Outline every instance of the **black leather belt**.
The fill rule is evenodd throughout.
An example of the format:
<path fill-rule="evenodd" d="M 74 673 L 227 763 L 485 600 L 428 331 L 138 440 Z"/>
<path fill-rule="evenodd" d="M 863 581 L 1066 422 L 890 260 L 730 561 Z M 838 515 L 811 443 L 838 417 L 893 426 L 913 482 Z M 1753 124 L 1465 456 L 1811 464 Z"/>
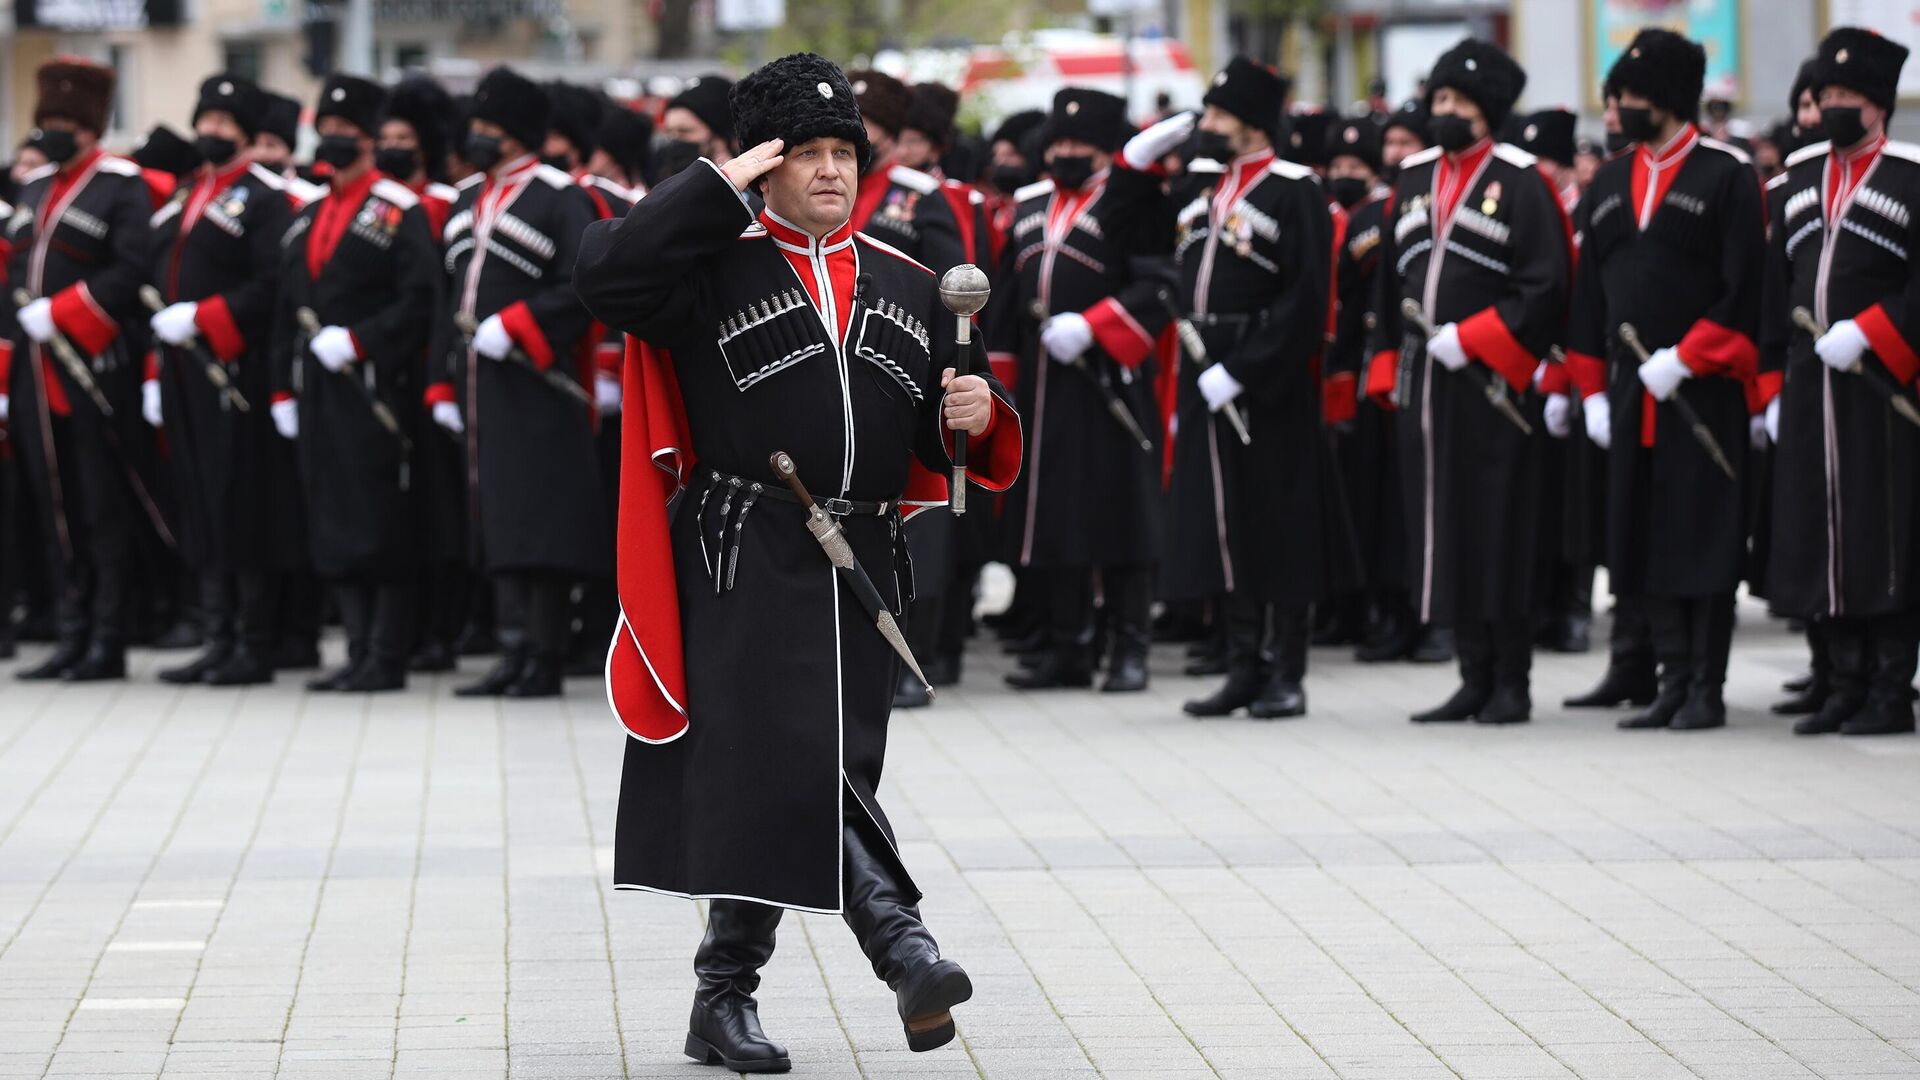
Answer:
<path fill-rule="evenodd" d="M 759 497 L 797 504 L 801 500 L 780 483 L 756 481 L 730 475 L 704 465 L 701 470 L 707 477 L 710 485 L 723 485 L 748 490 Z M 838 498 L 823 498 L 816 496 L 813 503 L 833 517 L 864 516 L 885 516 L 897 508 L 895 501 L 867 501 Z"/>

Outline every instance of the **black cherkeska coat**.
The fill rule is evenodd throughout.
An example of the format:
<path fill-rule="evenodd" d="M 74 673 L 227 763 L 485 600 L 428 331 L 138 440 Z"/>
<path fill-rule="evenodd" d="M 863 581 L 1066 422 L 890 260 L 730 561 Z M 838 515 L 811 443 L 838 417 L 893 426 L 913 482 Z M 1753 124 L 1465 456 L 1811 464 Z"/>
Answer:
<path fill-rule="evenodd" d="M 1783 371 L 1767 596 L 1777 611 L 1797 616 L 1875 616 L 1910 611 L 1915 605 L 1915 547 L 1920 531 L 1920 430 L 1894 414 L 1881 394 L 1860 375 L 1837 372 L 1820 362 L 1809 336 L 1790 321 L 1793 307 L 1807 307 L 1823 328 L 1850 318 L 1866 333 L 1871 349 L 1861 361 L 1909 388 L 1920 361 L 1920 146 L 1888 141 L 1835 212 L 1826 207 L 1833 178 L 1831 149 L 1823 142 L 1790 156 L 1787 172 L 1773 181 L 1762 346 L 1762 371 Z"/>
<path fill-rule="evenodd" d="M 243 160 L 217 172 L 205 166 L 188 176 L 153 216 L 149 276 L 165 303 L 197 302 L 198 349 L 177 349 L 155 341 L 169 456 L 179 497 L 183 556 L 194 566 L 231 572 L 297 565 L 298 513 L 290 494 L 298 482 L 283 469 L 287 459 L 271 421 L 269 406 L 274 382 L 270 349 L 280 245 L 293 211 L 281 180 L 264 168 Z M 203 356 L 216 357 L 250 405 L 247 411 L 235 409 L 205 373 Z"/>
<path fill-rule="evenodd" d="M 307 542 L 315 571 L 325 578 L 395 579 L 413 571 L 425 557 L 421 498 L 415 475 L 422 448 L 406 453 L 401 441 L 381 424 L 357 384 L 390 409 L 409 443 L 448 438 L 442 430 L 425 426 L 421 403 L 431 325 L 420 313 L 440 310 L 443 275 L 424 207 L 412 190 L 388 177 L 347 192 L 355 202 L 350 223 L 315 277 L 309 260 L 316 218 L 341 194 L 333 192 L 304 208 L 286 235 L 279 272 L 280 290 L 274 352 L 282 367 L 280 387 L 297 395 L 300 417 L 298 447 L 306 500 Z M 297 317 L 302 308 L 311 310 L 320 326 L 338 326 L 350 331 L 361 355 L 338 374 L 327 370 L 306 348 L 307 336 Z"/>
<path fill-rule="evenodd" d="M 1018 357 L 1018 393 L 1029 441 L 1023 485 L 1011 501 L 1012 560 L 1020 565 L 1072 567 L 1139 564 L 1157 561 L 1161 550 L 1160 409 L 1155 397 L 1155 340 L 1169 320 L 1157 296 L 1166 287 L 1164 261 L 1168 239 L 1159 180 L 1151 175 L 1116 166 L 1089 181 L 1083 202 L 1043 181 L 1017 191 L 1014 225 L 1003 251 L 988 311 L 989 346 L 993 352 Z M 1040 344 L 1040 328 L 1051 314 L 1083 313 L 1096 335 L 1082 359 L 1093 378 L 1055 361 Z M 1145 452 L 1110 413 L 1092 380 L 1103 382 L 1123 401 L 1155 448 Z"/>
<path fill-rule="evenodd" d="M 1372 352 L 1399 351 L 1397 447 L 1399 451 L 1414 605 L 1422 621 L 1444 624 L 1525 619 L 1532 614 L 1539 526 L 1536 502 L 1543 479 L 1535 439 L 1546 437 L 1531 384 L 1535 369 L 1564 327 L 1570 268 L 1566 223 L 1557 198 L 1527 153 L 1499 143 L 1477 161 L 1443 234 L 1436 236 L 1432 217 L 1439 181 L 1441 151 L 1434 147 L 1403 160 L 1382 248 Z M 1423 340 L 1401 316 L 1405 299 L 1417 301 L 1435 329 L 1457 321 L 1474 369 L 1505 382 L 1507 392 L 1531 418 L 1532 437 L 1500 416 L 1465 372 L 1451 372 L 1427 355 Z"/>
<path fill-rule="evenodd" d="M 83 355 L 90 356 L 92 377 L 114 412 L 110 420 L 101 416 L 48 348 L 34 345 L 19 326 L 11 297 L 0 298 L 0 340 L 8 343 L 9 434 L 43 517 L 42 526 L 53 548 L 69 559 L 86 548 L 117 558 L 130 554 L 132 513 L 142 513 L 161 536 L 172 540 L 173 532 L 154 500 L 156 457 L 152 433 L 140 419 L 140 393 L 147 322 L 137 289 L 146 279 L 153 200 L 137 166 L 123 159 L 101 153 L 75 164 L 76 174 L 57 203 L 48 203 L 57 171 L 48 165 L 28 176 L 4 226 L 10 252 L 6 287 L 52 299 L 55 323 Z M 67 404 L 73 432 L 87 451 L 62 461 L 53 440 L 51 401 Z M 83 484 L 87 490 L 69 501 L 63 488 Z M 110 426 L 119 450 L 112 449 L 104 430 Z"/>
<path fill-rule="evenodd" d="M 482 175 L 465 182 L 444 231 L 444 266 L 449 275 L 446 313 L 436 339 L 450 358 L 464 416 L 470 548 L 475 565 L 486 571 L 537 570 L 577 577 L 601 577 L 611 571 L 611 536 L 594 440 L 595 411 L 520 364 L 480 357 L 467 346 L 451 322 L 454 311 L 472 315 L 477 323 L 498 312 L 518 347 L 534 360 L 584 386 L 591 400 L 591 379 L 584 380 L 572 357 L 591 320 L 573 289 L 572 278 L 580 237 L 594 215 L 588 197 L 567 174 L 529 157 L 505 167 L 497 180 Z"/>
<path fill-rule="evenodd" d="M 1222 175 L 1175 211 L 1178 301 L 1206 342 L 1208 354 L 1245 388 L 1237 401 L 1252 440 L 1244 447 L 1223 413 L 1210 413 L 1198 386 L 1199 367 L 1184 355 L 1179 367 L 1169 549 L 1160 576 L 1161 594 L 1173 599 L 1200 598 L 1231 591 L 1290 608 L 1303 608 L 1319 599 L 1324 571 L 1320 478 L 1324 444 L 1319 367 L 1327 321 L 1332 263 L 1332 221 L 1324 193 L 1310 170 L 1263 152 L 1228 162 Z"/>
<path fill-rule="evenodd" d="M 1760 186 L 1746 156 L 1735 148 L 1690 132 L 1675 149 L 1685 152 L 1663 198 L 1641 227 L 1642 208 L 1633 204 L 1637 152 L 1604 163 L 1574 214 L 1581 240 L 1567 338 L 1569 368 L 1591 392 L 1604 388 L 1610 404 L 1613 437 L 1607 458 L 1606 563 L 1615 592 L 1636 595 L 1697 597 L 1732 593 L 1741 579 L 1746 561 L 1745 471 L 1748 443 L 1747 385 L 1755 372 L 1765 237 Z M 1639 358 L 1620 339 L 1621 324 L 1632 324 L 1648 353 L 1673 345 L 1695 374 L 1677 389 L 1705 423 L 1735 469 L 1736 480 L 1725 476 L 1670 403 L 1654 403 L 1638 377 Z"/>
<path fill-rule="evenodd" d="M 1371 319 L 1390 191 L 1382 188 L 1350 210 L 1335 270 L 1338 307 L 1334 342 L 1327 367 L 1326 419 L 1341 426 L 1333 439 L 1339 455 L 1339 473 L 1345 485 L 1345 500 L 1322 499 L 1331 513 L 1343 508 L 1350 515 L 1363 587 L 1378 589 L 1405 589 L 1408 576 L 1393 413 L 1365 392 Z"/>
<path fill-rule="evenodd" d="M 813 496 L 899 504 L 915 457 L 936 472 L 948 468 L 938 379 L 953 357 L 953 337 L 931 332 L 944 312 L 930 271 L 845 225 L 823 243 L 764 214 L 760 224 L 718 169 L 704 160 L 659 185 L 621 221 L 595 223 L 583 242 L 577 285 L 593 316 L 670 354 L 699 470 L 674 509 L 670 530 L 686 668 L 685 734 L 666 743 L 627 742 L 616 843 L 616 881 L 620 886 L 679 895 L 736 897 L 808 910 L 840 911 L 843 806 L 852 797 L 891 840 L 891 830 L 877 800 L 896 670 L 892 652 L 806 528 L 802 508 L 755 487 L 781 488 L 768 458 L 786 450 Z M 890 608 L 903 611 L 908 584 L 898 513 L 844 517 L 848 544 Z M 850 257 L 854 264 L 828 303 L 816 305 L 782 248 L 821 268 Z M 998 443 L 1018 447 L 1019 424 L 999 385 L 983 374 L 1003 402 L 986 446 L 970 463 L 984 483 Z M 862 276 L 868 279 L 841 326 L 841 297 Z M 649 615 L 626 610 L 622 622 Z"/>

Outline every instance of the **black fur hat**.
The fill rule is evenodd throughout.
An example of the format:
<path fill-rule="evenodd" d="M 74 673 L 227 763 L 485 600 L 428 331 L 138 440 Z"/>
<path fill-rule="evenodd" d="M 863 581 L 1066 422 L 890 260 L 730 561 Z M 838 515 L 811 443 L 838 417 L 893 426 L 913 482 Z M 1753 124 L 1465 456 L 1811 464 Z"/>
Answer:
<path fill-rule="evenodd" d="M 880 71 L 869 69 L 856 69 L 845 73 L 850 81 L 861 116 L 871 121 L 890 134 L 897 136 L 906 124 L 912 106 L 913 94 L 903 82 Z"/>
<path fill-rule="evenodd" d="M 778 137 L 790 148 L 819 137 L 837 137 L 854 144 L 859 166 L 864 173 L 873 154 L 851 82 L 836 64 L 814 53 L 794 53 L 768 63 L 734 85 L 729 99 L 733 123 L 743 149 Z"/>
<path fill-rule="evenodd" d="M 1286 99 L 1291 87 L 1291 80 L 1271 67 L 1238 55 L 1213 77 L 1202 103 L 1217 107 L 1275 139 L 1281 130 Z"/>
<path fill-rule="evenodd" d="M 1478 104 L 1490 131 L 1498 131 L 1522 93 L 1527 81 L 1526 73 L 1504 50 L 1484 40 L 1467 37 L 1437 59 L 1427 78 L 1425 106 L 1431 112 L 1434 96 L 1441 88 L 1453 88 Z"/>
<path fill-rule="evenodd" d="M 1061 139 L 1077 139 L 1091 144 L 1106 152 L 1116 152 L 1134 132 L 1126 116 L 1127 105 L 1124 99 L 1106 92 L 1086 88 L 1068 87 L 1056 93 L 1041 145 L 1042 155 L 1048 146 Z"/>
<path fill-rule="evenodd" d="M 387 98 L 385 118 L 404 122 L 412 129 L 419 144 L 421 158 L 430 177 L 438 182 L 445 180 L 447 153 L 453 127 L 454 101 L 438 82 L 424 75 L 406 77 L 392 89 Z"/>
<path fill-rule="evenodd" d="M 1557 108 L 1544 110 L 1520 118 L 1518 137 L 1514 143 L 1540 159 L 1571 167 L 1575 157 L 1577 117 L 1569 111 Z"/>
<path fill-rule="evenodd" d="M 377 138 L 381 119 L 384 114 L 387 93 L 380 84 L 350 75 L 336 73 L 329 76 L 323 84 L 314 113 L 316 127 L 321 119 L 332 116 L 344 119 L 369 136 Z"/>
<path fill-rule="evenodd" d="M 669 101 L 667 108 L 683 108 L 693 113 L 719 138 L 730 141 L 734 138 L 736 122 L 731 112 L 730 100 L 734 83 L 722 74 L 707 74 L 690 79 L 675 97 Z"/>
<path fill-rule="evenodd" d="M 302 107 L 297 99 L 265 91 L 267 100 L 258 134 L 269 134 L 278 137 L 290 148 L 297 147 Z"/>
<path fill-rule="evenodd" d="M 166 125 L 162 124 L 153 128 L 131 154 L 132 160 L 142 168 L 178 177 L 186 175 L 203 163 L 204 158 L 194 144 Z"/>
<path fill-rule="evenodd" d="M 1800 95 L 1805 91 L 1817 92 L 1823 81 L 1821 60 L 1816 56 L 1807 59 L 1800 66 L 1790 89 L 1787 110 L 1789 117 L 1798 112 Z"/>
<path fill-rule="evenodd" d="M 1706 70 L 1706 53 L 1701 45 L 1681 35 L 1665 29 L 1650 28 L 1641 30 L 1613 64 L 1606 81 L 1618 91 L 1631 92 L 1646 98 L 1655 106 L 1688 121 L 1697 119 Z"/>
<path fill-rule="evenodd" d="M 1425 147 L 1432 144 L 1429 122 L 1431 117 L 1420 100 L 1409 100 L 1385 116 L 1379 126 L 1383 144 L 1387 131 L 1398 126 L 1413 134 Z"/>
<path fill-rule="evenodd" d="M 494 68 L 482 78 L 473 95 L 471 119 L 497 125 L 510 137 L 534 153 L 538 153 L 545 141 L 549 123 L 550 101 L 545 91 L 538 84 L 503 66 Z"/>
<path fill-rule="evenodd" d="M 1332 127 L 1327 134 L 1324 160 L 1330 164 L 1338 156 L 1351 156 L 1359 159 L 1377 174 L 1382 170 L 1382 129 L 1365 118 L 1344 120 Z"/>
<path fill-rule="evenodd" d="M 606 110 L 594 135 L 594 143 L 634 179 L 647 178 L 651 168 L 653 125 L 652 117 L 613 102 Z"/>
<path fill-rule="evenodd" d="M 1006 141 L 1024 153 L 1024 141 L 1027 136 L 1044 126 L 1048 115 L 1038 110 L 1026 110 L 1011 114 L 1003 119 L 991 138 L 990 143 Z"/>
<path fill-rule="evenodd" d="M 33 122 L 36 127 L 51 118 L 65 119 L 97 134 L 105 133 L 116 82 L 114 69 L 87 59 L 62 55 L 42 65 L 36 73 L 38 94 L 33 113 Z"/>
<path fill-rule="evenodd" d="M 1820 44 L 1818 56 L 1822 66 L 1816 92 L 1827 85 L 1836 85 L 1857 91 L 1870 101 L 1891 113 L 1897 101 L 1899 75 L 1910 50 L 1872 30 L 1854 27 L 1840 27 L 1831 31 Z"/>
<path fill-rule="evenodd" d="M 229 74 L 218 74 L 202 82 L 192 120 L 196 125 L 202 115 L 211 111 L 226 112 L 250 138 L 260 130 L 267 106 L 267 98 L 257 85 L 250 80 Z"/>
<path fill-rule="evenodd" d="M 604 114 L 606 101 L 603 95 L 591 89 L 561 81 L 553 81 L 546 86 L 552 106 L 549 122 L 551 131 L 559 133 L 575 147 L 583 163 L 596 146 L 595 138 L 599 124 Z"/>
<path fill-rule="evenodd" d="M 932 142 L 943 148 L 951 145 L 960 101 L 956 91 L 940 83 L 922 83 L 911 87 L 911 100 L 903 127 L 921 132 Z"/>
<path fill-rule="evenodd" d="M 1329 134 L 1333 126 L 1333 115 L 1323 112 L 1294 113 L 1286 116 L 1284 144 L 1277 148 L 1284 160 L 1308 166 L 1325 166 L 1329 160 L 1326 156 Z"/>

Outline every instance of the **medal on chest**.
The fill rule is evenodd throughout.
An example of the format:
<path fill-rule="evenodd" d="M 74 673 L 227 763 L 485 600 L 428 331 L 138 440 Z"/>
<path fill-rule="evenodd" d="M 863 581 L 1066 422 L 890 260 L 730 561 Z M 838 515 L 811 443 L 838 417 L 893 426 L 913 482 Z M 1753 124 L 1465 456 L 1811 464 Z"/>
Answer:
<path fill-rule="evenodd" d="M 1492 216 L 1498 211 L 1499 203 L 1502 192 L 1502 184 L 1497 180 L 1490 183 L 1485 190 L 1484 196 L 1479 208 L 1483 215 Z"/>

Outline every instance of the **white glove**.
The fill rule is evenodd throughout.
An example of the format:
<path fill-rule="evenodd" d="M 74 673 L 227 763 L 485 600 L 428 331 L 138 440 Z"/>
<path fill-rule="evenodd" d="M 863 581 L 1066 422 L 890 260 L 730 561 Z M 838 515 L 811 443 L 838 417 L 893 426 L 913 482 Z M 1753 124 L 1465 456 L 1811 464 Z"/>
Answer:
<path fill-rule="evenodd" d="M 1770 440 L 1776 445 L 1779 441 L 1780 419 L 1780 400 L 1777 396 L 1768 403 L 1764 416 L 1764 426 Z"/>
<path fill-rule="evenodd" d="M 8 394 L 4 393 L 0 393 L 0 425 L 8 421 L 9 415 L 10 399 Z"/>
<path fill-rule="evenodd" d="M 1069 363 L 1080 357 L 1093 344 L 1092 328 L 1081 314 L 1068 312 L 1053 316 L 1041 327 L 1041 344 L 1056 361 Z"/>
<path fill-rule="evenodd" d="M 461 413 L 456 403 L 443 401 L 434 404 L 431 415 L 434 422 L 456 435 L 465 433 L 465 428 Z"/>
<path fill-rule="evenodd" d="M 157 379 L 151 379 L 143 382 L 141 387 L 142 397 L 141 414 L 149 426 L 157 429 L 164 426 L 164 422 L 160 384 Z"/>
<path fill-rule="evenodd" d="M 1198 377 L 1198 386 L 1211 412 L 1218 412 L 1242 393 L 1244 386 L 1221 365 L 1216 363 L 1203 370 Z"/>
<path fill-rule="evenodd" d="M 1568 438 L 1571 432 L 1571 417 L 1572 403 L 1568 394 L 1555 393 L 1547 396 L 1544 409 L 1545 424 L 1550 435 L 1555 438 Z"/>
<path fill-rule="evenodd" d="M 283 438 L 290 440 L 298 438 L 299 421 L 297 400 L 290 398 L 273 402 L 270 407 L 271 416 L 276 429 Z"/>
<path fill-rule="evenodd" d="M 1832 324 L 1826 333 L 1815 342 L 1814 348 L 1822 361 L 1837 371 L 1850 372 L 1858 368 L 1862 354 L 1868 349 L 1869 343 L 1864 333 L 1854 320 L 1846 319 Z"/>
<path fill-rule="evenodd" d="M 509 354 L 513 345 L 512 339 L 499 315 L 495 314 L 480 323 L 473 337 L 473 347 L 480 355 L 497 360 L 502 360 Z"/>
<path fill-rule="evenodd" d="M 609 372 L 596 372 L 594 389 L 596 401 L 600 414 L 604 416 L 616 415 L 621 412 L 623 400 L 623 387 L 620 378 Z"/>
<path fill-rule="evenodd" d="M 1767 417 L 1764 413 L 1750 417 L 1749 424 L 1749 433 L 1750 445 L 1753 450 L 1760 451 L 1767 449 L 1770 443 L 1770 435 L 1768 429 Z"/>
<path fill-rule="evenodd" d="M 172 346 L 182 346 L 194 340 L 198 333 L 195 319 L 198 303 L 182 302 L 173 304 L 154 314 L 149 322 L 156 337 L 166 344 Z"/>
<path fill-rule="evenodd" d="M 1193 113 L 1184 112 L 1160 121 L 1133 136 L 1126 144 L 1123 153 L 1126 163 L 1137 169 L 1147 168 L 1186 142 L 1195 128 L 1196 119 Z"/>
<path fill-rule="evenodd" d="M 1611 416 L 1609 399 L 1603 394 L 1593 394 L 1583 399 L 1583 411 L 1587 435 L 1591 442 L 1603 449 L 1609 449 L 1611 442 Z"/>
<path fill-rule="evenodd" d="M 359 358 L 358 351 L 351 333 L 340 326 L 327 326 L 315 333 L 309 344 L 310 351 L 328 371 L 338 373 Z"/>
<path fill-rule="evenodd" d="M 1672 346 L 1656 350 L 1647 361 L 1638 367 L 1637 374 L 1649 394 L 1657 401 L 1665 402 L 1673 396 L 1682 382 L 1693 374 Z"/>
<path fill-rule="evenodd" d="M 1457 323 L 1448 323 L 1437 330 L 1427 345 L 1428 355 L 1451 371 L 1458 371 L 1467 366 L 1469 360 L 1459 336 Z"/>
<path fill-rule="evenodd" d="M 47 298 L 39 298 L 19 309 L 17 317 L 19 324 L 31 340 L 37 343 L 46 343 L 52 339 L 56 330 L 51 311 L 51 300 Z"/>

